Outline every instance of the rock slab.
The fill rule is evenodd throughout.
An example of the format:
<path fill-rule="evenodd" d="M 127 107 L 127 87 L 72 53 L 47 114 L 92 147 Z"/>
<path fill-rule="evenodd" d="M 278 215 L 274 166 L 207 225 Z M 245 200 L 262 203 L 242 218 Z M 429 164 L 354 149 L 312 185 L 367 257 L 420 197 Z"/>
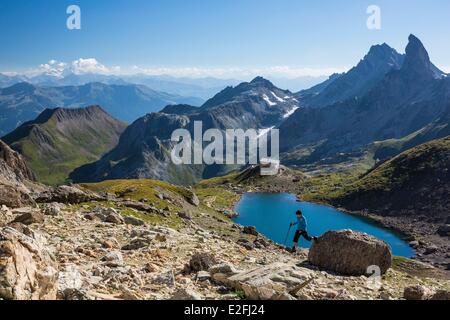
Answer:
<path fill-rule="evenodd" d="M 331 231 L 326 233 L 315 242 L 309 252 L 308 260 L 313 265 L 325 270 L 335 272 L 344 275 L 354 276 L 369 275 L 373 273 L 368 270 L 374 270 L 374 266 L 379 268 L 381 274 L 385 274 L 391 266 L 392 260 L 392 255 L 390 247 L 384 242 L 372 236 L 350 230 L 343 230 L 339 231 Z"/>

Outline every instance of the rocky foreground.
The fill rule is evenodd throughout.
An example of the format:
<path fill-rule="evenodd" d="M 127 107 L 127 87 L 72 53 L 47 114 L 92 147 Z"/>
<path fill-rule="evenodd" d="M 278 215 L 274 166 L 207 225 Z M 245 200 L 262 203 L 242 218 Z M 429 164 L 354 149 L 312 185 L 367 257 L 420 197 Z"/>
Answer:
<path fill-rule="evenodd" d="M 55 190 L 47 190 L 35 197 L 37 205 L 12 209 L 4 205 L 0 209 L 0 298 L 5 299 L 188 299 L 192 300 L 207 299 L 233 300 L 238 299 L 273 299 L 284 300 L 307 299 L 449 299 L 450 282 L 446 274 L 430 266 L 410 260 L 395 258 L 392 266 L 390 252 L 379 240 L 349 231 L 325 235 L 311 253 L 305 250 L 293 255 L 261 236 L 252 228 L 244 228 L 233 223 L 223 214 L 214 210 L 214 203 L 220 202 L 217 197 L 201 195 L 197 196 L 193 191 L 164 188 L 156 184 L 151 191 L 157 195 L 137 200 L 132 198 L 148 186 L 139 185 L 117 193 L 96 193 L 74 187 L 62 187 Z M 336 243 L 341 238 L 354 250 L 351 258 L 340 255 L 341 245 L 330 251 L 329 241 Z M 365 264 L 378 264 L 381 268 L 382 278 L 363 276 Z M 334 264 L 322 265 L 323 256 L 326 262 L 334 261 Z M 371 255 L 359 254 L 367 250 L 373 250 Z"/>
<path fill-rule="evenodd" d="M 240 194 L 247 192 L 292 193 L 302 200 L 330 205 L 346 212 L 369 219 L 400 234 L 417 253 L 416 259 L 446 271 L 450 270 L 450 191 L 449 179 L 450 154 L 450 137 L 420 146 L 365 174 L 361 177 L 354 173 L 332 174 L 313 176 L 307 176 L 303 172 L 282 166 L 277 176 L 260 177 L 260 167 L 252 167 L 240 173 L 232 173 L 227 176 L 204 181 L 200 184 L 206 188 L 219 187 Z M 351 198 L 358 206 L 346 204 L 338 199 Z M 412 164 L 398 164 L 406 159 Z M 370 198 L 370 203 L 363 199 Z"/>
<path fill-rule="evenodd" d="M 259 234 L 255 228 L 236 225 L 231 220 L 233 205 L 240 199 L 235 191 L 212 186 L 199 186 L 195 189 L 181 187 L 154 180 L 118 180 L 78 186 L 63 186 L 52 188 L 37 184 L 22 157 L 0 142 L 0 299 L 15 300 L 45 300 L 64 299 L 68 300 L 161 299 L 219 299 L 223 300 L 246 299 L 294 300 L 299 299 L 449 299 L 450 283 L 448 273 L 416 261 L 392 257 L 390 249 L 385 243 L 367 235 L 346 230 L 324 234 L 309 252 L 305 250 L 293 255 Z"/>

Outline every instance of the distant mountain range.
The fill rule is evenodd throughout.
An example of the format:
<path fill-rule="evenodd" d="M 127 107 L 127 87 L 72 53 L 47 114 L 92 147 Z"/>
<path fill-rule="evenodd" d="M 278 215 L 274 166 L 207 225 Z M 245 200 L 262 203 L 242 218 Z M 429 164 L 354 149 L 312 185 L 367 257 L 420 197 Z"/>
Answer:
<path fill-rule="evenodd" d="M 61 184 L 66 182 L 71 171 L 80 166 L 98 159 L 117 144 L 120 134 L 125 130 L 126 124 L 112 117 L 98 106 L 76 109 L 47 109 L 35 120 L 25 123 L 11 133 L 1 139 L 24 156 L 39 182 L 51 185 Z"/>
<path fill-rule="evenodd" d="M 419 39 L 411 34 L 405 54 L 400 54 L 386 44 L 373 46 L 362 60 L 347 73 L 333 75 L 322 83 L 309 89 L 295 93 L 281 89 L 262 77 L 257 77 L 253 81 L 227 87 L 198 107 L 188 103 L 168 105 L 159 112 L 149 113 L 128 126 L 121 136 L 117 145 L 95 162 L 87 163 L 70 173 L 70 179 L 77 182 L 86 182 L 122 178 L 154 178 L 180 184 L 191 184 L 203 178 L 213 177 L 238 168 L 234 166 L 174 165 L 170 158 L 170 151 L 173 145 L 169 138 L 175 129 L 185 128 L 192 133 L 194 121 L 203 121 L 203 131 L 211 128 L 224 129 L 257 129 L 264 133 L 273 128 L 279 128 L 283 164 L 294 166 L 314 165 L 326 161 L 338 165 L 344 162 L 348 155 L 365 156 L 370 155 L 372 163 L 385 160 L 420 144 L 449 135 L 450 95 L 450 78 L 430 61 L 427 51 Z M 48 97 L 78 106 L 89 103 L 92 96 L 104 102 L 105 110 L 122 119 L 136 110 L 126 106 L 137 106 L 151 95 L 142 86 L 91 84 L 79 87 L 37 88 L 28 84 L 19 84 L 11 94 L 21 102 L 17 105 L 46 105 Z M 11 88 L 0 91 L 6 97 Z M 8 139 L 8 144 L 13 144 L 15 139 Z"/>
<path fill-rule="evenodd" d="M 79 74 L 67 71 L 62 74 L 49 72 L 44 72 L 33 76 L 0 74 L 0 88 L 8 87 L 21 82 L 27 82 L 36 86 L 54 87 L 67 86 L 80 86 L 95 82 L 112 85 L 145 85 L 156 91 L 160 91 L 183 96 L 192 96 L 201 98 L 205 100 L 211 97 L 218 91 L 229 85 L 239 84 L 239 80 L 231 79 L 219 79 L 210 77 L 206 78 L 178 78 L 170 76 L 152 76 L 143 74 L 121 75 L 122 76 L 93 73 L 83 73 Z"/>
<path fill-rule="evenodd" d="M 26 82 L 27 80 L 27 78 L 23 76 L 15 75 L 13 76 L 7 75 L 0 73 L 0 88 L 2 88 L 9 87 L 21 82 Z"/>
<path fill-rule="evenodd" d="M 160 113 L 149 114 L 130 125 L 123 134 L 117 147 L 96 162 L 77 169 L 70 175 L 71 179 L 77 182 L 96 181 L 104 179 L 129 178 L 156 178 L 180 184 L 187 184 L 192 183 L 200 179 L 214 176 L 236 167 L 182 165 L 177 167 L 171 162 L 170 151 L 173 144 L 170 140 L 172 132 L 176 129 L 183 128 L 188 129 L 192 134 L 194 121 L 203 121 L 203 130 L 214 128 L 223 130 L 231 128 L 250 129 L 265 129 L 277 126 L 298 108 L 298 101 L 291 92 L 277 88 L 267 80 L 259 77 L 248 83 L 243 83 L 235 87 L 228 87 L 209 100 L 197 110 L 185 105 L 177 107 L 173 106 L 165 109 Z"/>
<path fill-rule="evenodd" d="M 166 75 L 152 75 L 140 74 L 114 75 L 91 73 L 83 73 L 79 74 L 67 70 L 63 73 L 61 73 L 44 72 L 33 76 L 0 74 L 0 88 L 8 87 L 21 82 L 27 82 L 37 86 L 55 87 L 64 86 L 81 86 L 90 83 L 97 82 L 112 85 L 128 85 L 126 84 L 144 85 L 154 90 L 187 97 L 196 97 L 205 100 L 207 100 L 226 87 L 238 85 L 242 80 L 233 79 L 233 78 L 224 79 L 212 77 L 177 77 Z M 310 87 L 325 80 L 326 76 L 300 76 L 295 78 L 279 77 L 273 77 L 273 81 L 280 87 L 287 88 L 296 91 Z"/>
<path fill-rule="evenodd" d="M 41 112 L 48 108 L 78 108 L 90 105 L 102 105 L 108 113 L 119 119 L 130 123 L 148 113 L 157 111 L 170 104 L 188 103 L 194 105 L 202 105 L 203 99 L 184 97 L 153 90 L 143 85 L 118 84 L 90 83 L 78 86 L 42 87 L 23 82 L 7 88 L 0 89 L 0 135 L 8 133 L 24 122 L 35 119 Z"/>

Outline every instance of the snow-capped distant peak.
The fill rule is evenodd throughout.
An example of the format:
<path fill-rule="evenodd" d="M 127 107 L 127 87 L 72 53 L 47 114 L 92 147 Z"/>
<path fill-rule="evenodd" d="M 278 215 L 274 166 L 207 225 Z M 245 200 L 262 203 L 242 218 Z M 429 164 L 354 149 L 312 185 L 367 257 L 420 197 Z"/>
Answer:
<path fill-rule="evenodd" d="M 287 119 L 288 118 L 294 114 L 296 110 L 297 111 L 299 108 L 300 107 L 295 107 L 289 111 L 284 115 L 283 114 L 283 118 Z"/>
<path fill-rule="evenodd" d="M 271 107 L 276 105 L 278 104 L 270 100 L 270 98 L 265 94 L 263 94 L 262 98 L 263 96 L 263 98 L 270 107 L 271 105 Z"/>

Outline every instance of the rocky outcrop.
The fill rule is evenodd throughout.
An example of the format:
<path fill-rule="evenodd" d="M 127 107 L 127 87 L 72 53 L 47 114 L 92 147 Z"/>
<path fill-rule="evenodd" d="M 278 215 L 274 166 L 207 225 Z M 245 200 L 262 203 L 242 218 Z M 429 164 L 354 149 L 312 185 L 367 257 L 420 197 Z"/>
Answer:
<path fill-rule="evenodd" d="M 10 227 L 0 228 L 0 298 L 10 300 L 51 300 L 56 299 L 58 274 L 56 265 L 45 247 L 45 243 L 37 235 L 28 236 Z"/>
<path fill-rule="evenodd" d="M 103 199 L 100 196 L 92 192 L 82 190 L 77 187 L 73 186 L 60 186 L 56 188 L 44 192 L 39 195 L 36 200 L 39 203 L 48 203 L 59 202 L 69 204 L 77 204 L 90 201 L 98 201 Z"/>
<path fill-rule="evenodd" d="M 34 175 L 30 169 L 21 155 L 14 151 L 6 144 L 0 140 L 0 166 L 4 165 L 8 166 L 15 174 L 19 180 L 29 180 L 33 181 L 35 179 Z"/>
<path fill-rule="evenodd" d="M 43 213 L 39 210 L 24 210 L 26 211 L 20 213 L 14 220 L 12 223 L 21 223 L 26 225 L 30 225 L 36 223 L 43 223 L 45 218 Z"/>
<path fill-rule="evenodd" d="M 0 203 L 9 207 L 15 208 L 27 205 L 33 205 L 35 204 L 30 195 L 30 191 L 25 184 L 34 180 L 34 176 L 21 155 L 14 151 L 0 139 Z"/>
<path fill-rule="evenodd" d="M 2 184 L 0 181 L 0 204 L 5 205 L 12 208 L 16 208 L 29 205 L 34 206 L 35 202 L 34 201 L 28 192 L 26 188 L 19 186 L 14 186 L 6 184 Z"/>
<path fill-rule="evenodd" d="M 318 239 L 313 245 L 309 252 L 308 260 L 312 264 L 320 268 L 341 274 L 355 276 L 373 274 L 368 270 L 372 266 L 378 267 L 382 275 L 391 267 L 392 255 L 390 248 L 386 243 L 371 236 L 350 230 L 343 230 L 341 231 L 330 231 Z"/>
<path fill-rule="evenodd" d="M 198 197 L 193 190 L 187 188 L 185 189 L 186 195 L 186 200 L 191 204 L 197 207 L 200 205 L 200 201 Z"/>

